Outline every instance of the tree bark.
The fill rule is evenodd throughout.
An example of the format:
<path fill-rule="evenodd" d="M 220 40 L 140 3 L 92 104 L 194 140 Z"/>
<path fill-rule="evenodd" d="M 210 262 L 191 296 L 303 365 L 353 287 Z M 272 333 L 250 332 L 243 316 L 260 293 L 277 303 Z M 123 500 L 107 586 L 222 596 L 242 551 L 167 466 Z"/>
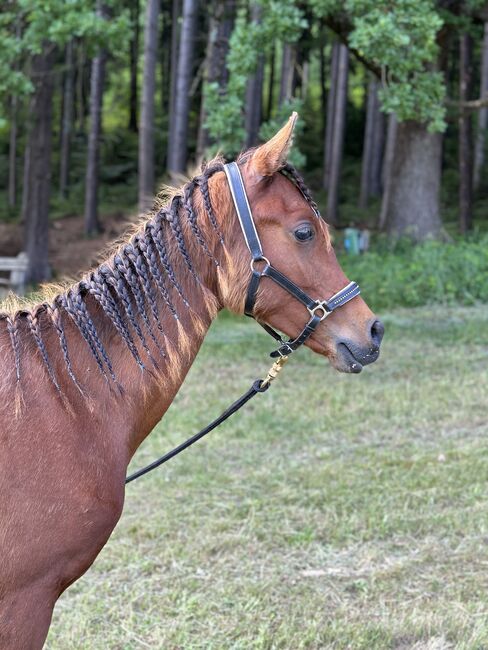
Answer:
<path fill-rule="evenodd" d="M 335 94 L 335 105 L 333 115 L 333 130 L 332 137 L 328 191 L 327 202 L 327 218 L 332 224 L 337 224 L 339 220 L 338 206 L 339 202 L 339 189 L 343 152 L 344 136 L 348 83 L 348 76 L 349 54 L 347 47 L 341 44 L 338 54 L 337 81 L 337 86 Z"/>
<path fill-rule="evenodd" d="M 395 114 L 391 113 L 388 118 L 387 134 L 384 157 L 381 171 L 383 190 L 382 202 L 378 225 L 379 230 L 384 230 L 386 225 L 388 213 L 390 209 L 391 191 L 393 179 L 392 178 L 392 171 L 395 154 L 395 149 L 398 123 Z"/>
<path fill-rule="evenodd" d="M 257 144 L 262 115 L 263 90 L 264 72 L 264 54 L 259 54 L 255 72 L 248 79 L 246 91 L 245 118 L 246 144 L 248 148 Z M 260 5 L 253 4 L 251 10 L 251 22 L 258 24 L 261 22 L 261 16 L 262 10 Z"/>
<path fill-rule="evenodd" d="M 273 107 L 274 90 L 275 78 L 275 70 L 276 48 L 276 43 L 273 43 L 269 59 L 269 67 L 270 71 L 269 75 L 268 94 L 267 99 L 266 116 L 265 120 L 270 120 L 272 115 Z"/>
<path fill-rule="evenodd" d="M 29 266 L 27 274 L 27 283 L 37 283 L 50 279 L 50 269 L 48 261 L 49 219 L 49 207 L 51 172 L 52 128 L 53 72 L 55 53 L 52 45 L 46 43 L 41 54 L 33 56 L 31 72 L 34 89 L 31 100 L 30 111 L 31 122 L 26 149 L 26 171 L 28 175 L 28 187 L 24 198 L 25 202 L 23 217 L 25 228 L 25 242 L 24 247 L 29 259 Z"/>
<path fill-rule="evenodd" d="M 198 3 L 198 0 L 183 0 L 183 13 L 177 71 L 176 90 L 174 109 L 174 137 L 171 148 L 168 153 L 168 171 L 173 174 L 183 173 L 186 169 L 187 159 L 187 144 L 189 109 L 190 102 L 189 93 L 194 61 L 194 45 Z"/>
<path fill-rule="evenodd" d="M 366 119 L 364 138 L 362 162 L 361 182 L 359 202 L 359 207 L 363 209 L 367 207 L 368 199 L 372 196 L 378 196 L 381 192 L 381 166 L 384 142 L 384 116 L 380 109 L 378 94 L 378 81 L 371 78 L 368 84 Z"/>
<path fill-rule="evenodd" d="M 210 18 L 203 78 L 204 83 L 217 82 L 222 93 L 226 89 L 228 73 L 226 66 L 226 59 L 229 47 L 229 38 L 233 28 L 235 9 L 235 0 L 216 0 L 213 7 L 213 12 Z M 211 138 L 205 126 L 206 117 L 204 95 L 202 94 L 197 147 L 197 157 L 203 157 L 206 148 L 211 145 Z"/>
<path fill-rule="evenodd" d="M 100 49 L 92 62 L 91 69 L 90 100 L 90 129 L 88 143 L 85 194 L 85 234 L 91 235 L 101 231 L 98 213 L 99 160 L 100 156 L 100 142 L 102 126 L 103 96 L 106 59 L 106 53 L 105 49 Z M 103 16 L 102 6 L 97 1 L 97 12 Z"/>
<path fill-rule="evenodd" d="M 481 174 L 484 164 L 488 122 L 488 107 L 484 107 L 479 110 L 478 119 L 478 127 L 475 147 L 474 166 L 474 190 L 479 189 L 481 180 Z M 482 57 L 480 87 L 480 97 L 484 97 L 488 95 L 488 22 L 484 23 L 484 36 L 482 48 Z"/>
<path fill-rule="evenodd" d="M 158 21 L 160 0 L 148 0 L 146 10 L 146 16 L 144 36 L 144 70 L 143 81 L 139 146 L 139 192 L 138 199 L 140 212 L 145 211 L 152 205 L 155 179 L 154 162 L 154 126 L 156 71 L 158 34 Z"/>
<path fill-rule="evenodd" d="M 138 65 L 139 43 L 139 0 L 131 0 L 130 7 L 130 14 L 132 26 L 132 37 L 130 41 L 130 87 L 129 110 L 129 120 L 128 127 L 130 131 L 137 133 L 138 127 L 137 115 L 138 93 Z"/>
<path fill-rule="evenodd" d="M 473 178 L 472 133 L 472 122 L 470 113 L 465 109 L 461 109 L 459 117 L 459 219 L 460 231 L 464 234 L 472 229 Z M 472 84 L 472 37 L 466 33 L 460 36 L 460 54 L 459 89 L 460 103 L 470 99 Z"/>
<path fill-rule="evenodd" d="M 176 91 L 176 86 L 178 74 L 178 62 L 180 35 L 180 29 L 179 20 L 181 12 L 181 0 L 173 0 L 171 18 L 171 55 L 170 66 L 171 70 L 170 79 L 169 108 L 168 131 L 167 166 L 169 166 L 170 152 L 174 149 L 175 127 L 176 113 L 175 109 Z"/>
<path fill-rule="evenodd" d="M 330 167 L 334 119 L 336 98 L 338 67 L 340 43 L 335 41 L 332 47 L 331 57 L 330 86 L 327 102 L 327 110 L 325 131 L 324 152 L 324 164 L 323 185 L 324 189 L 328 189 L 329 183 Z"/>
<path fill-rule="evenodd" d="M 285 102 L 290 100 L 292 96 L 292 92 L 295 63 L 295 52 L 294 48 L 291 44 L 285 43 L 283 45 L 280 84 L 279 103 L 280 107 Z"/>
<path fill-rule="evenodd" d="M 439 197 L 441 170 L 442 136 L 438 133 L 428 133 L 426 126 L 413 121 L 400 122 L 396 128 L 396 138 L 393 161 L 389 172 L 387 213 L 385 217 L 388 234 L 395 237 L 408 236 L 417 241 L 439 236 L 442 228 L 439 205 Z"/>
<path fill-rule="evenodd" d="M 17 173 L 17 121 L 18 99 L 16 95 L 12 95 L 10 103 L 10 122 L 9 145 L 8 185 L 8 206 L 13 209 L 16 205 Z"/>
<path fill-rule="evenodd" d="M 63 93 L 63 111 L 61 133 L 60 172 L 59 189 L 61 197 L 65 197 L 67 192 L 69 177 L 69 168 L 71 137 L 72 133 L 74 104 L 74 51 L 73 40 L 66 45 L 65 58 L 65 69 Z"/>

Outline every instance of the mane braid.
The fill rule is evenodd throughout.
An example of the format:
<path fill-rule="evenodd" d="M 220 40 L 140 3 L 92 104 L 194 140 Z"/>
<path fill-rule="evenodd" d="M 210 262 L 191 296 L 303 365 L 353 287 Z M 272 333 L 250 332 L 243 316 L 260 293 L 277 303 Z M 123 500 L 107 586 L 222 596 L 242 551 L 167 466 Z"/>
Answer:
<path fill-rule="evenodd" d="M 224 242 L 212 204 L 208 181 L 212 175 L 223 170 L 223 161 L 217 160 L 204 167 L 201 174 L 187 183 L 171 200 L 169 204 L 153 213 L 141 229 L 116 251 L 111 258 L 89 273 L 76 284 L 30 310 L 13 306 L 11 312 L 0 312 L 0 322 L 5 321 L 15 362 L 16 388 L 20 389 L 21 372 L 19 319 L 24 318 L 51 382 L 60 394 L 61 388 L 42 334 L 45 324 L 41 317 L 43 313 L 55 331 L 68 375 L 84 398 L 85 394 L 74 372 L 63 320 L 63 312 L 75 326 L 88 347 L 101 375 L 108 381 L 112 380 L 121 391 L 109 356 L 100 337 L 99 330 L 92 317 L 87 300 L 89 295 L 113 326 L 141 370 L 148 370 L 134 339 L 139 340 L 142 348 L 157 369 L 158 365 L 151 352 L 143 329 L 145 329 L 162 356 L 167 356 L 154 334 L 151 319 L 155 322 L 159 331 L 164 335 L 159 305 L 164 304 L 173 318 L 179 321 L 173 290 L 177 293 L 185 307 L 190 308 L 171 258 L 171 242 L 182 258 L 185 266 L 202 290 L 204 289 L 193 262 L 185 238 L 187 232 L 195 238 L 196 243 L 218 267 L 218 261 L 210 249 L 200 217 L 206 216 L 220 243 Z M 195 208 L 194 197 L 198 188 L 202 197 L 201 216 Z M 187 218 L 188 230 L 183 234 L 182 218 Z M 16 409 L 23 396 L 18 393 L 16 399 Z M 163 303 L 158 303 L 158 297 L 162 298 Z M 167 239 L 171 234 L 172 242 Z"/>

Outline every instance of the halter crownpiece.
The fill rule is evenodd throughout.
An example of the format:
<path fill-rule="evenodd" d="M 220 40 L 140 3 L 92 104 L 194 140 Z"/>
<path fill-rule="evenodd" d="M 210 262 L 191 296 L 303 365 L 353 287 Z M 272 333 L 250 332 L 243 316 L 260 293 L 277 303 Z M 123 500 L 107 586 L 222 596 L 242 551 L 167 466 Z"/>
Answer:
<path fill-rule="evenodd" d="M 305 306 L 309 312 L 310 318 L 301 333 L 294 339 L 284 340 L 275 330 L 265 323 L 258 322 L 276 340 L 280 343 L 280 347 L 275 351 L 271 353 L 272 357 L 288 356 L 299 347 L 311 336 L 318 326 L 331 312 L 345 304 L 361 293 L 357 283 L 352 282 L 328 299 L 316 300 L 311 298 L 291 280 L 271 265 L 270 261 L 265 257 L 248 200 L 239 166 L 236 162 L 225 164 L 224 168 L 231 192 L 233 201 L 244 237 L 251 256 L 251 266 L 252 274 L 247 293 L 245 304 L 245 314 L 254 318 L 253 312 L 260 281 L 264 277 L 268 277 L 284 289 Z M 259 271 L 257 267 L 257 262 L 261 262 L 265 265 Z M 314 209 L 316 216 L 320 218 L 318 211 Z"/>

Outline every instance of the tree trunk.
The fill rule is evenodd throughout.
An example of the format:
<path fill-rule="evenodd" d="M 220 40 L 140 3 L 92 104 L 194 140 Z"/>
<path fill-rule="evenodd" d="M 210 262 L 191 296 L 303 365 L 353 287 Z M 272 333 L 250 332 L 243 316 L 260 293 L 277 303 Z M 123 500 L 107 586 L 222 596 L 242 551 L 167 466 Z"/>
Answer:
<path fill-rule="evenodd" d="M 395 149 L 398 123 L 395 114 L 391 113 L 388 118 L 387 134 L 384 157 L 381 174 L 382 178 L 383 192 L 381 210 L 379 217 L 378 226 L 379 230 L 384 230 L 386 226 L 387 218 L 390 209 L 391 191 L 393 181 L 392 176 L 392 171 L 395 154 Z"/>
<path fill-rule="evenodd" d="M 339 189 L 343 152 L 344 136 L 348 83 L 348 76 L 349 54 L 347 46 L 340 44 L 338 55 L 337 80 L 337 85 L 335 93 L 335 105 L 333 115 L 333 130 L 331 148 L 329 179 L 327 202 L 327 218 L 332 224 L 337 224 L 339 219 L 338 209 L 339 199 Z"/>
<path fill-rule="evenodd" d="M 28 188 L 26 192 L 23 219 L 25 227 L 25 243 L 24 247 L 29 259 L 29 266 L 27 274 L 27 283 L 39 283 L 50 278 L 50 270 L 48 260 L 49 207 L 51 172 L 52 128 L 53 72 L 55 52 L 51 44 L 45 44 L 42 53 L 32 57 L 32 79 L 34 86 L 30 108 L 31 123 L 28 138 L 26 154 L 26 170 L 28 174 Z"/>
<path fill-rule="evenodd" d="M 186 169 L 187 159 L 187 144 L 189 109 L 190 102 L 189 93 L 194 61 L 194 45 L 198 3 L 197 0 L 183 0 L 183 13 L 177 71 L 176 90 L 174 108 L 174 136 L 171 148 L 168 153 L 168 171 L 173 174 L 183 173 Z"/>
<path fill-rule="evenodd" d="M 61 133 L 60 172 L 59 190 L 61 197 L 65 197 L 67 192 L 69 177 L 69 164 L 71 139 L 73 120 L 74 98 L 74 51 L 73 40 L 66 45 L 65 60 L 65 68 L 63 95 L 63 111 Z"/>
<path fill-rule="evenodd" d="M 478 128 L 475 148 L 474 167 L 474 190 L 480 189 L 481 175 L 484 163 L 487 134 L 488 120 L 488 107 L 484 107 L 479 110 L 478 119 Z M 482 58 L 480 88 L 480 97 L 484 97 L 488 95 L 488 22 L 484 23 L 484 36 L 482 48 Z"/>
<path fill-rule="evenodd" d="M 88 143 L 85 194 L 85 234 L 91 235 L 101 231 L 98 214 L 99 159 L 100 155 L 100 143 L 102 124 L 103 96 L 106 58 L 105 49 L 100 49 L 97 55 L 92 61 L 91 70 L 90 99 L 90 129 Z M 97 11 L 100 15 L 104 15 L 101 6 L 97 1 Z"/>
<path fill-rule="evenodd" d="M 291 44 L 285 43 L 283 45 L 280 83 L 279 104 L 280 106 L 291 99 L 292 95 L 292 91 L 295 65 L 295 49 Z"/>
<path fill-rule="evenodd" d="M 412 121 L 398 123 L 393 162 L 390 170 L 388 210 L 386 217 L 387 232 L 393 237 L 408 236 L 418 242 L 430 237 L 438 237 L 442 227 L 439 206 L 439 197 L 441 170 L 442 136 L 438 133 L 428 133 L 426 126 Z"/>
<path fill-rule="evenodd" d="M 152 205 L 153 199 L 155 177 L 154 164 L 154 117 L 155 107 L 154 103 L 155 95 L 158 32 L 158 21 L 160 0 L 148 0 L 146 10 L 146 16 L 144 36 L 144 70 L 143 81 L 139 146 L 139 209 L 142 213 Z"/>
<path fill-rule="evenodd" d="M 258 137 L 262 116 L 263 89 L 264 73 L 264 56 L 261 52 L 258 56 L 256 71 L 248 79 L 246 91 L 245 118 L 245 123 L 246 139 L 245 146 L 248 147 L 254 146 L 258 141 Z M 261 21 L 261 17 L 262 9 L 260 5 L 253 4 L 251 10 L 251 21 L 258 25 Z"/>
<path fill-rule="evenodd" d="M 334 123 L 337 83 L 340 43 L 336 41 L 333 43 L 331 55 L 330 88 L 327 101 L 327 110 L 324 147 L 324 166 L 323 185 L 324 189 L 328 189 L 329 184 L 330 166 Z"/>
<path fill-rule="evenodd" d="M 269 62 L 270 64 L 269 68 L 270 70 L 269 77 L 268 92 L 266 112 L 266 120 L 270 120 L 272 115 L 273 107 L 274 90 L 275 78 L 275 70 L 276 48 L 276 44 L 274 41 L 272 47 L 270 54 Z"/>
<path fill-rule="evenodd" d="M 381 168 L 384 140 L 384 116 L 380 109 L 378 94 L 378 81 L 371 78 L 368 84 L 366 119 L 364 138 L 362 162 L 361 182 L 359 203 L 359 207 L 363 209 L 367 207 L 368 199 L 372 196 L 378 196 L 381 192 Z"/>
<path fill-rule="evenodd" d="M 472 229 L 473 178 L 472 137 L 472 124 L 470 112 L 461 109 L 459 117 L 459 217 L 460 231 L 464 234 Z M 460 38 L 460 69 L 459 73 L 460 93 L 460 102 L 468 101 L 471 97 L 472 77 L 472 37 L 468 34 L 462 34 Z"/>
<path fill-rule="evenodd" d="M 218 82 L 220 92 L 224 92 L 227 84 L 227 76 L 226 59 L 229 47 L 229 38 L 233 28 L 235 8 L 235 0 L 215 0 L 213 13 L 210 18 L 203 78 L 203 88 L 206 83 Z M 206 116 L 204 94 L 202 94 L 197 149 L 197 156 L 202 157 L 205 151 L 211 143 L 211 139 L 205 126 Z"/>
<path fill-rule="evenodd" d="M 319 45 L 320 81 L 321 109 L 321 131 L 322 137 L 324 137 L 326 124 L 327 102 L 326 73 L 326 67 L 325 50 L 326 40 L 325 31 L 322 25 L 321 30 Z"/>
<path fill-rule="evenodd" d="M 139 43 L 139 0 L 131 0 L 130 7 L 130 16 L 132 25 L 130 45 L 130 88 L 129 111 L 129 120 L 128 127 L 130 131 L 137 132 L 138 128 L 137 116 L 138 90 L 138 65 Z"/>
<path fill-rule="evenodd" d="M 10 104 L 11 108 L 10 123 L 9 146 L 8 186 L 8 205 L 10 208 L 14 208 L 16 204 L 17 171 L 16 167 L 17 163 L 17 121 L 18 99 L 16 95 L 12 95 Z"/>
<path fill-rule="evenodd" d="M 176 111 L 175 112 L 176 88 L 178 73 L 178 60 L 180 36 L 180 29 L 179 20 L 181 12 L 181 0 L 173 0 L 172 6 L 171 23 L 171 58 L 170 65 L 171 71 L 169 105 L 168 136 L 167 161 L 167 168 L 169 165 L 170 153 L 174 148 Z"/>

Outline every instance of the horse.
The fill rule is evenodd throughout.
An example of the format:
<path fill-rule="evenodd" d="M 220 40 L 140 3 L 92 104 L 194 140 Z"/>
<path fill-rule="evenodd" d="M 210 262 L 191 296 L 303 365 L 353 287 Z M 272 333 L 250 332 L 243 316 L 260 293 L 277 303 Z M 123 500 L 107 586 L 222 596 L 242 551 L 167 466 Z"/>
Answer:
<path fill-rule="evenodd" d="M 39 650 L 46 639 L 55 603 L 64 590 L 87 571 L 110 536 L 122 513 L 126 470 L 135 451 L 165 413 L 183 381 L 214 318 L 223 307 L 242 315 L 249 283 L 255 271 L 239 224 L 223 161 L 219 157 L 203 166 L 200 173 L 155 206 L 100 265 L 69 286 L 46 288 L 37 303 L 12 300 L 0 308 L 0 326 L 0 647 L 4 650 Z M 296 114 L 267 142 L 240 155 L 237 162 L 262 247 L 268 260 L 302 290 L 314 296 L 332 296 L 348 282 L 336 258 L 327 226 L 300 175 L 287 161 L 296 119 Z M 327 358 L 339 372 L 359 372 L 378 357 L 384 327 L 358 294 L 320 322 L 305 342 L 308 347 Z M 286 288 L 263 277 L 254 291 L 253 317 L 293 338 L 302 329 L 307 310 Z"/>

